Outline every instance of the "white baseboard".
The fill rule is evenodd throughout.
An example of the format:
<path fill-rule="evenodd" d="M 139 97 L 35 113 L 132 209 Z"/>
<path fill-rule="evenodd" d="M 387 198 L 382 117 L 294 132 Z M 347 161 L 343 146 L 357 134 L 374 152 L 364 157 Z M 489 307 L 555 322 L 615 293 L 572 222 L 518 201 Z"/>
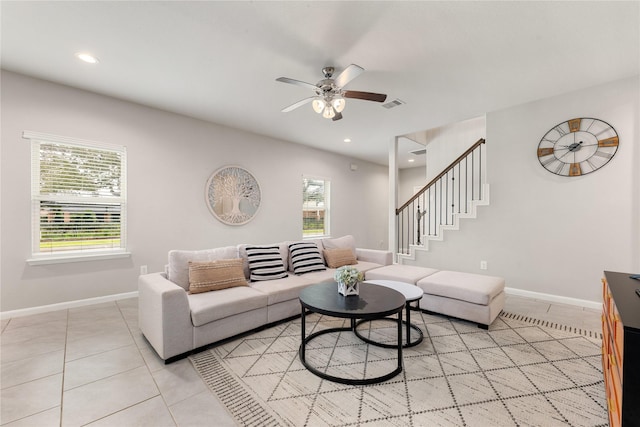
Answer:
<path fill-rule="evenodd" d="M 2 312 L 0 312 L 0 320 L 31 315 L 79 307 L 125 299 L 134 298 L 138 296 L 138 291 L 133 291 L 135 292 L 124 293 L 72 301 L 28 308 Z"/>
<path fill-rule="evenodd" d="M 602 308 L 602 301 L 592 301 L 566 297 L 550 294 L 535 292 L 513 288 L 505 287 L 505 292 L 512 295 L 557 303 L 559 303 L 599 310 Z"/>

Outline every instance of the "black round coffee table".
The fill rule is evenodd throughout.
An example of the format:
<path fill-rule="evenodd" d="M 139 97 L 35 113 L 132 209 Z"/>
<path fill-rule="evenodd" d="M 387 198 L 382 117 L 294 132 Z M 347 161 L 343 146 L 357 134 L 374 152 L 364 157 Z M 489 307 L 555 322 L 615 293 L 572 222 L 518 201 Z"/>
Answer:
<path fill-rule="evenodd" d="M 402 318 L 401 313 L 405 305 L 406 300 L 403 294 L 390 288 L 361 282 L 358 296 L 344 296 L 338 293 L 336 281 L 328 281 L 306 287 L 300 293 L 300 302 L 302 307 L 301 318 L 301 333 L 302 339 L 299 351 L 299 355 L 301 362 L 309 371 L 322 378 L 339 383 L 354 385 L 365 385 L 385 381 L 402 372 L 402 350 L 403 346 L 402 335 Z M 398 339 L 397 344 L 397 368 L 382 376 L 363 379 L 344 378 L 330 375 L 311 366 L 306 361 L 306 346 L 310 341 L 319 336 L 325 334 L 344 331 L 355 331 L 356 319 L 372 320 L 386 317 L 398 313 L 397 320 Z M 313 312 L 333 317 L 351 319 L 350 327 L 332 328 L 321 330 L 306 337 L 305 317 L 309 312 Z"/>

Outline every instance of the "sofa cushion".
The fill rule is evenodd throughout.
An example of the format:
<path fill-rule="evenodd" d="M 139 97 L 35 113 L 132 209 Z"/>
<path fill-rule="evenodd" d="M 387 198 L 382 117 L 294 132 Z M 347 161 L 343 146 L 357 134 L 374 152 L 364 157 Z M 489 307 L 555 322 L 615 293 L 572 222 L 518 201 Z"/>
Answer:
<path fill-rule="evenodd" d="M 212 261 L 222 259 L 238 258 L 238 250 L 236 246 L 229 246 L 227 247 L 221 247 L 213 249 L 200 250 L 196 251 L 176 250 L 169 251 L 168 256 L 168 266 L 167 271 L 169 280 L 188 291 L 189 289 L 189 261 Z"/>
<path fill-rule="evenodd" d="M 418 281 L 417 285 L 423 289 L 425 293 L 469 302 L 481 305 L 488 305 L 494 297 L 504 291 L 505 283 L 504 279 L 500 277 L 488 276 L 468 273 L 448 271 L 439 271 Z"/>
<path fill-rule="evenodd" d="M 388 265 L 367 271 L 365 277 L 366 280 L 391 280 L 414 284 L 414 285 L 421 279 L 437 272 L 438 270 L 429 268 L 410 265 L 392 264 L 394 265 Z"/>
<path fill-rule="evenodd" d="M 351 249 L 354 257 L 356 256 L 356 249 L 355 238 L 351 235 L 347 235 L 339 238 L 325 239 L 322 240 L 324 249 L 340 249 L 347 248 Z"/>
<path fill-rule="evenodd" d="M 271 305 L 291 300 L 297 300 L 299 296 L 301 289 L 316 282 L 308 278 L 308 275 L 296 276 L 292 275 L 286 278 L 269 281 L 251 282 L 250 287 L 267 295 L 268 299 L 268 305 Z M 317 274 L 317 272 L 308 274 Z"/>
<path fill-rule="evenodd" d="M 261 281 L 279 279 L 289 276 L 285 270 L 283 258 L 281 257 L 279 246 L 247 246 L 245 249 L 248 261 L 251 281 Z"/>
<path fill-rule="evenodd" d="M 356 270 L 357 269 L 366 274 L 367 271 L 381 267 L 382 265 L 377 263 L 365 261 L 358 260 L 356 265 L 355 263 Z"/>
<path fill-rule="evenodd" d="M 334 249 L 324 249 L 324 257 L 328 267 L 333 268 L 338 268 L 342 266 L 348 265 L 352 265 L 357 264 L 357 261 L 355 255 L 350 248 L 338 248 Z"/>
<path fill-rule="evenodd" d="M 211 261 L 200 262 L 196 261 L 189 261 L 189 293 L 195 293 L 206 292 L 219 290 L 237 286 L 249 286 L 244 276 L 242 265 L 244 264 L 240 258 Z"/>
<path fill-rule="evenodd" d="M 323 258 L 316 244 L 312 242 L 297 242 L 289 244 L 289 257 L 293 271 L 297 275 L 318 271 L 326 270 Z"/>
<path fill-rule="evenodd" d="M 191 318 L 194 326 L 198 327 L 223 318 L 249 311 L 262 308 L 267 306 L 267 295 L 253 289 L 249 286 L 243 286 L 224 289 L 214 292 L 209 292 L 193 294 L 188 295 L 189 306 L 191 311 Z"/>

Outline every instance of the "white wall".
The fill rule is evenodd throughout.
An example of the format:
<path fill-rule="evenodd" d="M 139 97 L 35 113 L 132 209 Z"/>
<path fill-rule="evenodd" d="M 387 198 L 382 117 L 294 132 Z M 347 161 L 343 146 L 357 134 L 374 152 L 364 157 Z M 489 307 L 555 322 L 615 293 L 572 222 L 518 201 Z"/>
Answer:
<path fill-rule="evenodd" d="M 150 272 L 163 269 L 169 249 L 200 249 L 242 243 L 268 243 L 301 238 L 301 178 L 304 173 L 331 179 L 331 231 L 334 236 L 353 234 L 360 247 L 387 248 L 388 179 L 386 167 L 250 133 L 3 71 L 2 76 L 1 191 L 1 312 L 135 291 L 140 265 L 147 265 Z M 25 261 L 30 255 L 30 146 L 21 136 L 24 130 L 125 145 L 128 151 L 128 245 L 132 253 L 131 259 L 96 261 L 30 267 Z M 247 225 L 234 227 L 222 224 L 211 215 L 204 202 L 204 186 L 210 174 L 220 167 L 231 164 L 247 168 L 259 180 L 262 192 L 262 204 L 256 218 Z M 349 168 L 350 163 L 358 163 L 358 171 L 352 172 Z"/>
<path fill-rule="evenodd" d="M 486 136 L 486 121 L 484 116 L 475 118 L 427 130 L 423 138 L 426 142 L 426 168 L 427 182 L 434 178 L 454 161 L 477 141 Z M 443 145 L 447 149 L 442 149 Z"/>
<path fill-rule="evenodd" d="M 426 175 L 426 171 L 424 166 L 400 169 L 398 173 L 398 200 L 397 206 L 401 206 L 415 194 L 414 189 L 416 187 L 422 187 L 427 184 Z"/>
<path fill-rule="evenodd" d="M 419 254 L 415 263 L 442 269 L 452 269 L 503 276 L 510 288 L 596 302 L 600 300 L 602 270 L 640 273 L 640 79 L 635 77 L 487 114 L 487 171 L 491 194 L 490 206 L 478 208 L 478 219 L 461 221 L 461 231 L 445 231 L 444 242 L 430 242 L 430 252 Z M 536 150 L 541 137 L 556 124 L 575 117 L 593 117 L 602 119 L 614 126 L 620 136 L 620 146 L 614 158 L 599 171 L 580 177 L 562 177 L 551 174 L 540 165 L 536 155 Z M 480 259 L 488 261 L 488 271 L 479 270 Z"/>

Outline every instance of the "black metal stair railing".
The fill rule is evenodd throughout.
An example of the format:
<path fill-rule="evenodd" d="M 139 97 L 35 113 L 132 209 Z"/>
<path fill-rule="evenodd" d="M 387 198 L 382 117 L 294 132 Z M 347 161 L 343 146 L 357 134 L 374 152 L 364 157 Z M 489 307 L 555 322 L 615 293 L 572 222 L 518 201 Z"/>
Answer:
<path fill-rule="evenodd" d="M 484 139 L 480 139 L 399 208 L 396 211 L 397 243 L 397 253 L 408 254 L 411 245 L 423 245 L 422 238 L 426 236 L 437 237 L 443 226 L 454 225 L 456 215 L 470 212 L 472 201 L 483 200 L 483 172 L 482 160 Z"/>

